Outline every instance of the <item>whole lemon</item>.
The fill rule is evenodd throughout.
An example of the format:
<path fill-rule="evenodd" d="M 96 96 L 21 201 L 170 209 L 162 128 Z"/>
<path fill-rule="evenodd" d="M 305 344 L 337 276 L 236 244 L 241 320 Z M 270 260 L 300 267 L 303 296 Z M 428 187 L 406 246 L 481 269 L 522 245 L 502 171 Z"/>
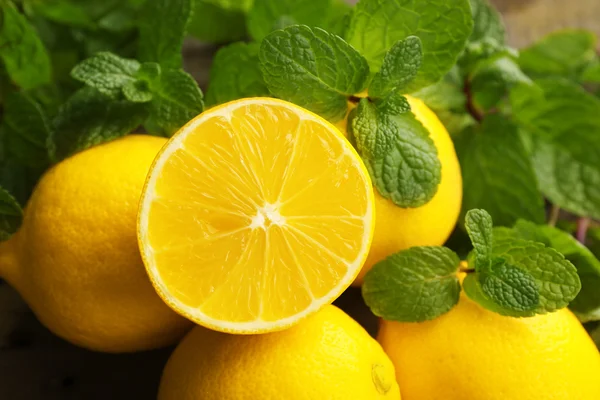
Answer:
<path fill-rule="evenodd" d="M 432 321 L 417 323 L 382 322 L 378 339 L 394 363 L 403 399 L 408 400 L 593 400 L 600 400 L 600 355 L 592 341 L 574 315 L 566 309 L 544 315 L 521 319 L 502 316 L 481 307 L 463 295 L 457 306 L 446 314 Z"/>
<path fill-rule="evenodd" d="M 411 110 L 428 131 L 437 149 L 441 167 L 441 181 L 435 196 L 427 203 L 417 208 L 400 208 L 391 201 L 384 198 L 375 189 L 375 201 L 376 219 L 374 235 L 369 255 L 360 273 L 355 281 L 354 286 L 362 284 L 364 276 L 373 265 L 394 253 L 414 246 L 441 245 L 445 243 L 454 228 L 459 217 L 462 200 L 462 177 L 459 163 L 452 140 L 448 132 L 433 111 L 426 106 L 421 100 L 410 96 L 406 96 L 411 106 Z M 344 131 L 348 123 L 344 120 L 336 125 L 340 130 Z"/>
<path fill-rule="evenodd" d="M 394 377 L 394 366 L 376 341 L 370 337 L 364 329 L 342 311 L 334 306 L 328 306 L 289 330 L 259 335 L 230 335 L 196 327 L 180 344 L 171 357 L 164 371 L 158 396 L 159 400 L 316 400 L 353 400 L 400 399 L 399 389 Z"/>
<path fill-rule="evenodd" d="M 7 241 L 0 244 L 0 275 L 16 288 L 43 324 L 56 334 L 77 345 L 95 350 L 111 352 L 125 352 L 149 349 L 173 343 L 191 327 L 191 323 L 170 310 L 156 294 L 145 271 L 137 245 L 136 232 L 136 217 L 139 199 L 146 176 L 155 156 L 165 143 L 166 139 L 142 135 L 131 135 L 91 148 L 68 158 L 49 169 L 39 182 L 26 208 L 23 223 L 19 231 Z"/>

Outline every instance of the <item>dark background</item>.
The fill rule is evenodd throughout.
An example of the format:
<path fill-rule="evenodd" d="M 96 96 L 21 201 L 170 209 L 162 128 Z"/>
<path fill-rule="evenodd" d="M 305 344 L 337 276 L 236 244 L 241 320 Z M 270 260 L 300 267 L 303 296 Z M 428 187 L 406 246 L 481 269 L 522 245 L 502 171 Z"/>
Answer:
<path fill-rule="evenodd" d="M 0 400 L 60 400 L 83 399 L 90 400 L 155 399 L 161 371 L 172 349 L 126 355 L 113 355 L 90 352 L 73 346 L 55 337 L 40 324 L 19 297 L 7 284 L 0 281 Z M 525 46 L 545 34 L 561 28 L 573 27 L 589 29 L 600 35 L 600 0 L 491 0 L 504 15 L 510 44 L 518 48 Z M 185 49 L 186 67 L 205 88 L 214 47 L 195 42 L 188 42 Z M 335 302 L 372 331 L 376 322 L 362 307 L 359 290 L 351 289 Z"/>

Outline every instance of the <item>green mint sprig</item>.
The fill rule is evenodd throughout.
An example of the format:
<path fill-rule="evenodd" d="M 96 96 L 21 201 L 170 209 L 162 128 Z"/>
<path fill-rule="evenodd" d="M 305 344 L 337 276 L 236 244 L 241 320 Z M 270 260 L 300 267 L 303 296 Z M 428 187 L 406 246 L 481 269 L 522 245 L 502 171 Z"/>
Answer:
<path fill-rule="evenodd" d="M 385 319 L 406 322 L 420 322 L 438 317 L 449 311 L 458 303 L 461 287 L 458 276 L 459 272 L 466 274 L 461 288 L 469 298 L 489 310 L 511 317 L 528 317 L 558 310 L 567 306 L 578 295 L 581 285 L 576 268 L 561 254 L 543 244 L 514 236 L 504 228 L 495 231 L 490 215 L 485 210 L 470 210 L 466 216 L 466 225 L 474 248 L 469 267 L 461 267 L 458 256 L 446 247 L 415 247 L 399 252 L 376 264 L 367 274 L 362 288 L 363 296 L 367 304 L 375 314 Z"/>
<path fill-rule="evenodd" d="M 23 211 L 17 200 L 7 191 L 4 188 L 0 187 L 0 240 L 6 240 L 17 231 L 21 223 L 23 215 Z"/>

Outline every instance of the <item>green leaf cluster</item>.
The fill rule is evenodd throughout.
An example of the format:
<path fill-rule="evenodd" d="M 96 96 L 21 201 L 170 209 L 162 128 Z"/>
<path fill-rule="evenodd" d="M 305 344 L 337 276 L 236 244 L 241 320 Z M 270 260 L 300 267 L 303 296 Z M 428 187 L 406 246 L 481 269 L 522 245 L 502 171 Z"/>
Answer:
<path fill-rule="evenodd" d="M 53 0 L 45 2 L 33 1 L 18 3 L 10 1 L 0 2 L 0 105 L 1 109 L 0 132 L 0 192 L 6 192 L 5 207 L 0 210 L 2 221 L 0 232 L 3 238 L 14 232 L 20 212 L 16 207 L 25 204 L 39 176 L 54 163 L 89 147 L 136 131 L 169 136 L 203 110 L 203 95 L 195 80 L 183 70 L 182 46 L 194 4 L 193 0 L 110 0 L 82 2 L 71 0 Z"/>

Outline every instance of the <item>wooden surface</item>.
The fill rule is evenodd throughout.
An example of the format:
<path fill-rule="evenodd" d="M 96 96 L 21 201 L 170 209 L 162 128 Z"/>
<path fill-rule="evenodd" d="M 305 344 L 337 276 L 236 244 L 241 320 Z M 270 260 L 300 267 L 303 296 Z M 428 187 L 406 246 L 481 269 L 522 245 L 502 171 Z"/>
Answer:
<path fill-rule="evenodd" d="M 0 283 L 0 400 L 61 400 L 84 399 L 88 400 L 151 399 L 155 398 L 160 375 L 171 349 L 128 355 L 112 355 L 90 352 L 73 346 L 55 337 L 40 325 L 16 293 L 6 283 Z M 559 28 L 578 27 L 590 29 L 600 35 L 600 0 L 492 0 L 504 14 L 508 29 L 509 41 L 513 46 L 521 47 L 531 42 L 535 38 Z M 186 68 L 194 73 L 204 88 L 207 81 L 211 55 L 214 51 L 214 47 L 191 42 L 186 47 Z M 361 302 L 359 290 L 352 289 L 336 302 L 353 315 L 373 333 L 376 326 L 376 320 L 366 312 Z"/>

